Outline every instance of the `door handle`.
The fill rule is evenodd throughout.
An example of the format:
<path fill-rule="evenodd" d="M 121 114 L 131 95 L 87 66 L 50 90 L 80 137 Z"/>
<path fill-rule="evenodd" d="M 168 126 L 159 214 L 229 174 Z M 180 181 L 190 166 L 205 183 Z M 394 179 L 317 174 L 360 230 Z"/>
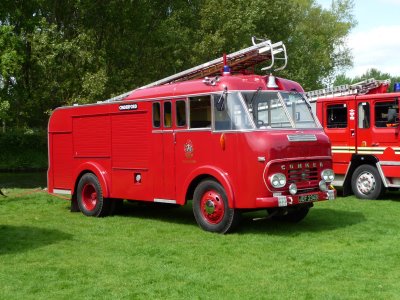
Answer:
<path fill-rule="evenodd" d="M 351 136 L 354 137 L 355 135 L 355 130 L 354 129 L 350 129 Z"/>

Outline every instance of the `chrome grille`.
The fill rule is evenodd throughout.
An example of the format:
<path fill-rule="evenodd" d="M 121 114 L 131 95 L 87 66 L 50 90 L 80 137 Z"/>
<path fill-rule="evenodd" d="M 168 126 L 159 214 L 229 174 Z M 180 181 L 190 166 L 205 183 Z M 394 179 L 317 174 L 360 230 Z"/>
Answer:
<path fill-rule="evenodd" d="M 311 181 L 318 180 L 318 169 L 316 168 L 306 168 L 304 169 L 296 169 L 288 170 L 287 179 L 288 183 L 295 183 L 307 181 Z"/>

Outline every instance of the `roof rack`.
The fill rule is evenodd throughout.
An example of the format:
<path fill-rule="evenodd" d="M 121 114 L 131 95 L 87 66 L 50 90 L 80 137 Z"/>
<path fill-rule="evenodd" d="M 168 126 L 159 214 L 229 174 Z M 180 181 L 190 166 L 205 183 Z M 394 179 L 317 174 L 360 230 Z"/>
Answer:
<path fill-rule="evenodd" d="M 377 88 L 383 85 L 386 86 L 390 85 L 390 79 L 384 80 L 376 80 L 372 78 L 351 85 L 345 84 L 347 85 L 342 85 L 329 88 L 321 89 L 307 92 L 306 95 L 309 98 L 310 102 L 315 102 L 318 98 L 322 98 L 337 97 L 349 95 L 361 95 L 368 94 L 372 90 Z"/>
<path fill-rule="evenodd" d="M 262 70 L 268 70 L 273 68 L 276 61 L 283 61 L 282 65 L 274 69 L 275 72 L 283 69 L 286 67 L 288 59 L 285 46 L 282 41 L 272 44 L 271 40 L 260 39 L 253 37 L 252 40 L 253 46 L 241 50 L 230 54 L 226 55 L 227 62 L 232 72 L 240 72 L 266 61 L 272 61 L 267 67 L 262 68 Z M 200 65 L 181 72 L 162 79 L 128 92 L 104 101 L 107 102 L 118 101 L 123 99 L 136 90 L 167 84 L 184 81 L 202 78 L 209 76 L 213 76 L 220 75 L 224 66 L 224 58 L 221 57 Z"/>

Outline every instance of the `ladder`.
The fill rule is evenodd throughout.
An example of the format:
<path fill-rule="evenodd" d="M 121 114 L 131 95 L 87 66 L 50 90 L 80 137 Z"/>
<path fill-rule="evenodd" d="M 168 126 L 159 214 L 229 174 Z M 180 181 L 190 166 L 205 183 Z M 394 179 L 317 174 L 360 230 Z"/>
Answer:
<path fill-rule="evenodd" d="M 273 44 L 270 40 L 259 39 L 254 37 L 252 39 L 253 46 L 241 50 L 230 54 L 226 55 L 226 61 L 232 72 L 239 72 L 269 60 L 270 64 L 261 70 L 269 70 L 273 68 L 276 61 L 284 61 L 280 66 L 273 69 L 275 71 L 283 70 L 286 67 L 288 59 L 285 46 L 282 41 Z M 117 96 L 104 101 L 105 102 L 120 101 L 136 90 L 167 84 L 184 81 L 220 75 L 224 66 L 224 58 L 221 57 L 200 65 L 181 72 L 162 79 Z"/>
<path fill-rule="evenodd" d="M 370 91 L 383 85 L 387 86 L 391 84 L 389 79 L 385 80 L 376 80 L 372 78 L 350 85 L 346 84 L 329 88 L 321 89 L 307 92 L 306 95 L 309 98 L 310 102 L 315 102 L 319 98 L 324 98 L 337 97 L 349 95 L 363 95 L 369 93 Z"/>

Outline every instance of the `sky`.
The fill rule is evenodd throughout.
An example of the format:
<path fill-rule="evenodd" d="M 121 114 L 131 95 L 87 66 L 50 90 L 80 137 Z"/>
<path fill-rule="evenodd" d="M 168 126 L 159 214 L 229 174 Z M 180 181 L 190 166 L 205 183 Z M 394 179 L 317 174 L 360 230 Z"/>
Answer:
<path fill-rule="evenodd" d="M 347 76 L 352 78 L 364 74 L 368 69 L 375 68 L 382 72 L 391 74 L 393 76 L 400 76 L 400 0 L 354 0 L 354 6 L 353 14 L 358 24 L 352 29 L 347 42 L 349 47 L 352 51 L 354 67 L 346 72 Z M 316 2 L 326 8 L 330 7 L 332 0 L 316 0 Z"/>

